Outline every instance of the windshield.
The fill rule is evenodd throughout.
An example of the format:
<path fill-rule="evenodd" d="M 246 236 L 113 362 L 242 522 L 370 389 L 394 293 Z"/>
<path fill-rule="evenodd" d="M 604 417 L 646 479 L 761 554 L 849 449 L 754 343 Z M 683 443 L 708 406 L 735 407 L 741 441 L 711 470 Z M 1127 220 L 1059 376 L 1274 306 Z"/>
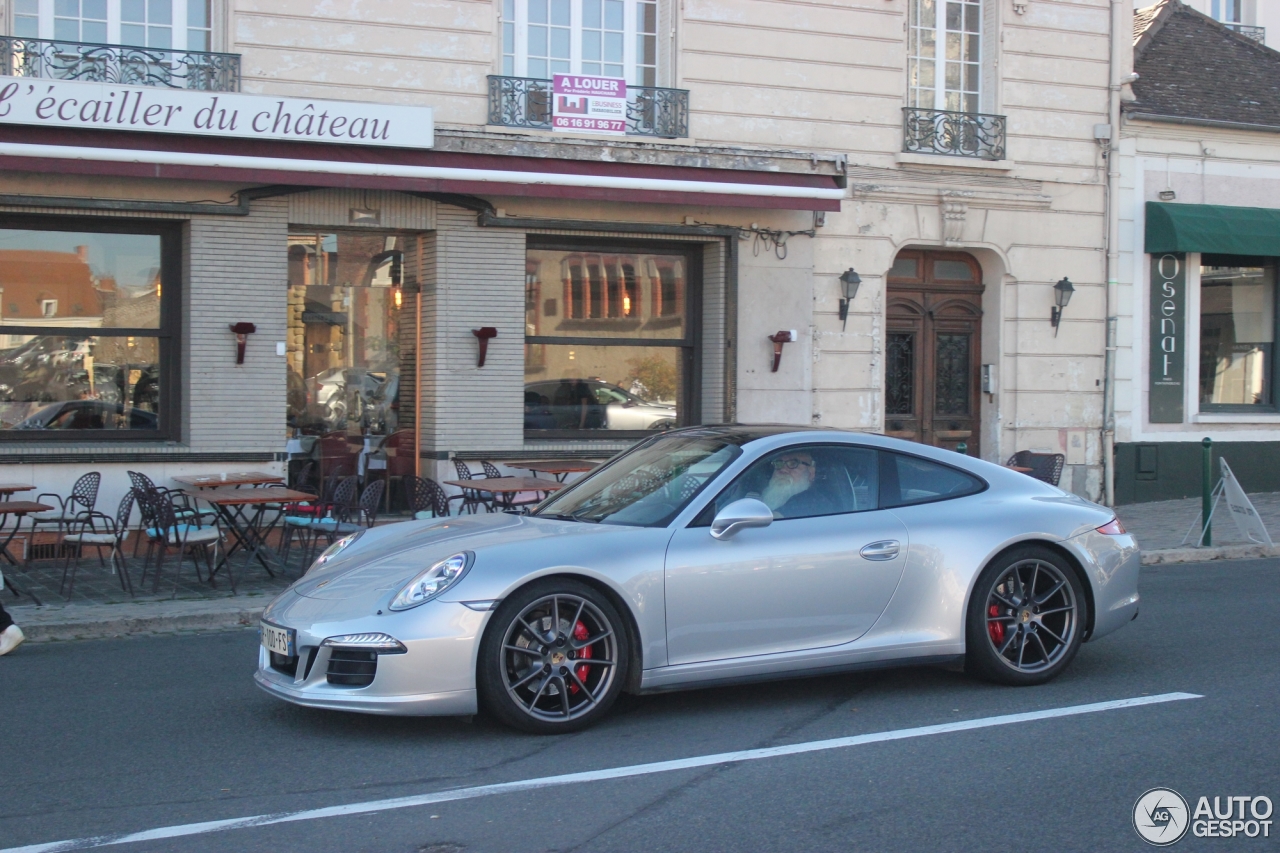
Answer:
<path fill-rule="evenodd" d="M 535 515 L 566 520 L 636 526 L 664 526 L 689 503 L 698 492 L 741 453 L 742 436 L 687 433 L 667 436 L 643 444 L 543 504 Z"/>

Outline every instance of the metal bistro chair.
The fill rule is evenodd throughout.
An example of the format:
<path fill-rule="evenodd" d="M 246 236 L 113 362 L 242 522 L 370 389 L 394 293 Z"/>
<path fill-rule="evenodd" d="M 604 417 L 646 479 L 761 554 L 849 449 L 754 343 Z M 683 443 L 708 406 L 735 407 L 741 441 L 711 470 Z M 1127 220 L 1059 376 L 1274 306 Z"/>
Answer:
<path fill-rule="evenodd" d="M 332 518 L 345 522 L 354 502 L 358 486 L 358 478 L 354 475 L 349 475 L 336 484 L 327 499 L 295 508 L 304 511 L 296 513 L 292 511 L 286 512 L 284 520 L 284 540 L 281 557 L 283 563 L 287 565 L 294 539 L 300 537 L 304 557 L 302 569 L 308 568 L 317 537 L 319 523 Z"/>
<path fill-rule="evenodd" d="M 77 479 L 69 495 L 65 497 L 52 493 L 42 493 L 36 499 L 37 503 L 49 497 L 51 503 L 56 501 L 59 509 L 35 514 L 32 518 L 34 530 L 43 527 L 55 526 L 59 534 L 63 533 L 72 522 L 87 516 L 95 511 L 101 476 L 100 472 L 91 472 L 83 475 Z"/>
<path fill-rule="evenodd" d="M 475 513 L 477 507 L 483 507 L 488 512 L 494 512 L 494 494 L 480 489 L 464 488 L 460 496 L 453 496 L 449 500 L 460 500 L 459 515 L 465 512 Z M 471 471 L 465 462 L 456 458 L 453 460 L 459 480 L 475 480 Z"/>
<path fill-rule="evenodd" d="M 335 512 L 332 517 L 317 520 L 310 525 L 313 550 L 320 536 L 326 537 L 327 543 L 331 545 L 343 536 L 374 526 L 386 484 L 385 480 L 375 480 L 367 485 L 360 496 L 358 504 L 341 507 L 335 506 Z"/>
<path fill-rule="evenodd" d="M 305 482 L 301 476 L 297 477 L 298 490 L 317 493 L 317 500 L 292 504 L 285 508 L 285 514 L 282 523 L 282 562 L 287 566 L 295 538 L 299 541 L 305 557 L 310 551 L 309 533 L 313 523 L 329 514 L 337 498 L 336 493 L 347 481 L 353 481 L 349 492 L 341 501 L 347 505 L 353 501 L 358 482 L 354 475 L 345 475 L 341 477 L 330 477 L 325 481 L 321 491 Z M 305 465 L 301 471 L 309 472 L 309 468 Z M 308 567 L 304 563 L 303 570 Z"/>
<path fill-rule="evenodd" d="M 159 487 L 146 475 L 140 472 L 127 471 L 142 516 L 143 528 L 154 527 L 154 519 L 149 521 L 147 516 L 151 505 L 147 499 L 153 493 L 163 497 L 165 502 L 169 504 L 180 521 L 201 525 L 206 518 L 216 517 L 217 513 L 212 510 L 200 510 L 193 505 L 188 495 L 181 491 Z M 137 558 L 137 551 L 144 536 L 135 541 L 133 557 Z"/>
<path fill-rule="evenodd" d="M 106 564 L 102 556 L 102 548 L 110 548 L 111 573 L 118 574 L 122 589 L 132 597 L 134 590 L 128 571 L 127 562 L 121 550 L 122 543 L 129 536 L 129 522 L 135 500 L 134 492 L 130 488 L 121 501 L 114 519 L 106 514 L 94 511 L 84 518 L 71 523 L 80 525 L 78 531 L 72 530 L 63 537 L 64 551 L 64 569 L 59 592 L 66 586 L 66 598 L 70 600 L 73 593 L 76 575 L 85 546 L 94 546 L 101 565 L 105 568 Z M 71 584 L 67 586 L 69 571 Z M 71 555 L 73 549 L 75 554 L 74 561 Z"/>
<path fill-rule="evenodd" d="M 449 515 L 448 497 L 441 486 L 434 480 L 413 475 L 405 475 L 404 480 L 409 507 L 415 519 L 423 519 L 435 517 L 445 517 Z"/>
<path fill-rule="evenodd" d="M 1038 453 L 1028 450 L 1016 452 L 1009 460 L 1007 466 L 1015 466 L 1032 469 L 1027 475 L 1044 482 L 1058 486 L 1065 459 L 1064 454 Z"/>
<path fill-rule="evenodd" d="M 153 503 L 152 510 L 155 525 L 146 529 L 145 533 L 149 540 L 148 557 L 153 546 L 159 548 L 153 581 L 153 593 L 158 592 L 165 559 L 170 549 L 178 550 L 178 567 L 174 574 L 174 587 L 173 598 L 177 595 L 182 562 L 186 554 L 191 553 L 198 581 L 207 582 L 216 588 L 216 582 L 213 576 L 216 565 L 217 548 L 224 536 L 216 518 L 206 524 L 197 516 L 194 523 L 181 519 L 173 502 L 158 493 L 148 496 L 148 502 Z M 208 573 L 207 578 L 200 575 L 200 562 L 196 558 L 197 549 L 203 557 Z M 229 560 L 227 571 L 233 594 L 236 594 L 236 584 Z M 147 567 L 144 563 L 143 577 L 141 582 L 145 582 Z"/>

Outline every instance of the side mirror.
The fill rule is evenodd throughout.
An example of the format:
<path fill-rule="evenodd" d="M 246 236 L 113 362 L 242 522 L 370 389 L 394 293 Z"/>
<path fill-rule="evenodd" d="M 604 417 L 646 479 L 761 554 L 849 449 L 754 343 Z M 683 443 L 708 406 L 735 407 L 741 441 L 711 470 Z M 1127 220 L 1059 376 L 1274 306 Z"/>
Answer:
<path fill-rule="evenodd" d="M 711 525 L 711 536 L 721 540 L 728 539 L 742 529 L 768 527 L 774 519 L 773 514 L 769 507 L 761 501 L 753 498 L 745 498 L 733 502 L 718 512 Z"/>

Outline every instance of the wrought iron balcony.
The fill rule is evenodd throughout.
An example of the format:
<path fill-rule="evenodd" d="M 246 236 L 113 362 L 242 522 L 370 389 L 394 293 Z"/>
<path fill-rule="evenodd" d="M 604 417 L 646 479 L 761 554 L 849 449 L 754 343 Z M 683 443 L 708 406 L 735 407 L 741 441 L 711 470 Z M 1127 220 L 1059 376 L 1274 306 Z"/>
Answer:
<path fill-rule="evenodd" d="M 969 157 L 996 161 L 1006 159 L 1006 116 L 912 108 L 904 108 L 904 152 Z"/>
<path fill-rule="evenodd" d="M 240 55 L 234 54 L 192 51 L 179 51 L 141 47 L 0 36 L 0 73 L 11 76 L 213 91 L 236 92 L 240 87 Z"/>
<path fill-rule="evenodd" d="M 490 75 L 488 124 L 512 127 L 550 129 L 552 125 L 552 82 L 544 79 Z M 688 137 L 689 90 L 627 85 L 627 135 L 675 138 Z"/>
<path fill-rule="evenodd" d="M 1237 32 L 1261 44 L 1265 44 L 1265 27 L 1248 25 L 1238 23 L 1224 22 L 1224 26 Z"/>

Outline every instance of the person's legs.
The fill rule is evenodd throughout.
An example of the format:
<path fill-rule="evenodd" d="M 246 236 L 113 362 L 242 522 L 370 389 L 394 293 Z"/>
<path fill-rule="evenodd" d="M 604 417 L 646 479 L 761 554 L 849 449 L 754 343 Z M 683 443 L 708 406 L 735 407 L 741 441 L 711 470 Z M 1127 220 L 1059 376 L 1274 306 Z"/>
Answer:
<path fill-rule="evenodd" d="M 0 632 L 2 632 L 14 624 L 14 623 L 11 617 L 5 610 L 2 603 L 0 603 Z"/>

